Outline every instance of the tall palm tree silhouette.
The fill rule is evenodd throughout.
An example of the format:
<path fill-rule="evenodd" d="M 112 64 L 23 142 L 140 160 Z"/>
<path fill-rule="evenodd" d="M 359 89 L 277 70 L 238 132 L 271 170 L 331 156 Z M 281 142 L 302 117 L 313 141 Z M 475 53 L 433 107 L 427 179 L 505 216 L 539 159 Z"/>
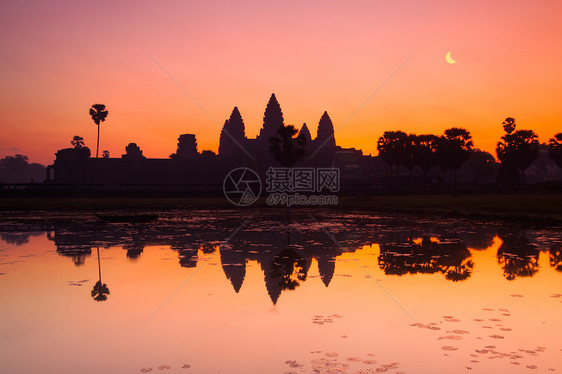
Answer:
<path fill-rule="evenodd" d="M 89 114 L 91 115 L 92 119 L 98 127 L 97 141 L 96 152 L 96 158 L 98 158 L 99 146 L 99 142 L 100 126 L 101 122 L 104 122 L 108 114 L 108 112 L 104 104 L 94 104 L 90 109 Z"/>
<path fill-rule="evenodd" d="M 99 253 L 99 247 L 97 247 L 98 266 L 99 274 L 99 279 L 94 286 L 91 292 L 91 295 L 95 301 L 103 301 L 107 300 L 107 295 L 111 294 L 110 293 L 109 289 L 105 283 L 102 283 L 101 278 L 101 265 Z"/>

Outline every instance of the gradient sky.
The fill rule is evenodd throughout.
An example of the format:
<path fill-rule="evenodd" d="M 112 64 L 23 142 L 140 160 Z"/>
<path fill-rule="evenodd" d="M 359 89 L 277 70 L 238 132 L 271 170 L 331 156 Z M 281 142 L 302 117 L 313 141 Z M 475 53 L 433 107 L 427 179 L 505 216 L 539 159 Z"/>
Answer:
<path fill-rule="evenodd" d="M 87 111 L 93 103 L 105 103 L 110 113 L 101 130 L 100 151 L 108 149 L 112 157 L 120 157 L 129 142 L 136 142 L 148 157 L 166 157 L 175 152 L 178 134 L 196 133 L 200 150 L 217 150 L 221 127 L 235 105 L 239 108 L 245 122 L 247 136 L 255 137 L 261 128 L 264 109 L 271 92 L 275 93 L 283 110 L 286 124 L 308 124 L 314 137 L 322 111 L 327 110 L 335 125 L 338 146 L 362 148 L 366 154 L 376 154 L 376 140 L 386 130 L 441 134 L 447 127 L 460 126 L 470 130 L 476 147 L 492 152 L 503 131 L 501 123 L 508 115 L 516 118 L 519 129 L 533 128 L 543 142 L 562 130 L 562 28 L 559 21 L 562 5 L 560 1 L 346 1 L 286 1 L 280 2 L 234 1 L 4 1 L 0 7 L 0 114 L 0 157 L 20 153 L 30 156 L 30 161 L 51 164 L 57 149 L 69 147 L 73 135 L 81 135 L 95 154 L 96 128 Z M 411 56 L 407 63 L 361 108 L 362 104 Z M 207 111 L 209 115 L 164 72 L 158 63 Z M 449 50 L 457 63 L 451 66 L 443 59 Z"/>

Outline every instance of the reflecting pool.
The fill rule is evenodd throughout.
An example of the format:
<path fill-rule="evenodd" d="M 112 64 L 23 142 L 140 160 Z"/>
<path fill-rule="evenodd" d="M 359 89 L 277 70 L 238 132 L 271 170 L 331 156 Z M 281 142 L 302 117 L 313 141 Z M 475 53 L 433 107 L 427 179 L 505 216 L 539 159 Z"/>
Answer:
<path fill-rule="evenodd" d="M 147 223 L 103 223 L 94 215 L 70 213 L 44 214 L 44 218 L 25 222 L 17 217 L 0 223 L 0 373 L 129 373 L 152 372 L 183 373 L 517 373 L 562 372 L 562 231 L 554 229 L 532 229 L 487 222 L 401 215 L 358 214 L 333 210 L 211 210 L 159 212 L 159 220 Z"/>

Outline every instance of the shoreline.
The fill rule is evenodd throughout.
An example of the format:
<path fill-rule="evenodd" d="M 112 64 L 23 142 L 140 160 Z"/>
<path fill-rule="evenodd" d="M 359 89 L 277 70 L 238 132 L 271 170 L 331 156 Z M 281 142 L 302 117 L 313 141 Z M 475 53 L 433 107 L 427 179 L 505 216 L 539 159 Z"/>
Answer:
<path fill-rule="evenodd" d="M 394 214 L 406 214 L 477 220 L 545 227 L 562 227 L 562 194 L 547 194 L 543 195 L 529 194 L 504 194 L 500 195 L 460 195 L 456 197 L 449 195 L 364 196 L 340 196 L 338 205 L 326 207 L 295 206 L 291 207 L 278 206 L 272 207 L 266 204 L 265 199 L 261 199 L 251 206 L 242 208 L 232 205 L 223 197 L 175 198 L 158 198 L 112 197 L 78 198 L 74 197 L 64 198 L 0 198 L 0 222 L 14 219 L 14 212 L 22 220 L 28 213 L 35 216 L 26 218 L 35 221 L 62 213 L 75 214 L 91 214 L 98 212 L 118 211 L 137 212 L 201 210 L 259 210 L 266 209 L 289 210 L 318 210 Z"/>

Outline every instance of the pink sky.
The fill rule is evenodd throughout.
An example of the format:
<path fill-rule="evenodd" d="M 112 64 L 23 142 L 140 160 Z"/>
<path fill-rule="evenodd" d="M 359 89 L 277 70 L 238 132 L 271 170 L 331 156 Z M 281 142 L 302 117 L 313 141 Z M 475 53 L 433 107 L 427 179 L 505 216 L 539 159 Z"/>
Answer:
<path fill-rule="evenodd" d="M 462 126 L 472 132 L 476 147 L 492 152 L 503 131 L 501 123 L 506 116 L 516 117 L 518 128 L 533 128 L 543 142 L 562 130 L 562 69 L 562 29 L 559 25 L 562 3 L 555 1 L 433 1 L 429 2 L 409 1 L 288 1 L 272 4 L 261 1 L 176 1 L 152 2 L 147 1 L 97 2 L 24 1 L 3 3 L 0 13 L 0 58 L 1 98 L 0 157 L 17 153 L 28 155 L 32 162 L 52 163 L 56 150 L 69 146 L 73 135 L 81 135 L 95 153 L 96 127 L 87 112 L 93 103 L 105 103 L 110 113 L 101 129 L 100 150 L 109 150 L 112 157 L 120 157 L 129 142 L 136 142 L 148 157 L 166 157 L 175 151 L 178 134 L 196 133 L 200 149 L 217 150 L 221 126 L 235 105 L 242 111 L 248 137 L 255 137 L 262 124 L 263 111 L 270 95 L 274 91 L 283 109 L 286 123 L 300 127 L 306 121 L 314 136 L 322 111 L 327 110 L 333 121 L 339 146 L 362 148 L 366 154 L 376 154 L 376 140 L 386 130 L 441 134 L 447 127 Z M 216 124 L 152 59 L 156 59 L 216 120 Z M 411 59 L 353 116 L 362 103 L 412 54 Z M 449 50 L 457 63 L 451 66 L 443 59 Z"/>

